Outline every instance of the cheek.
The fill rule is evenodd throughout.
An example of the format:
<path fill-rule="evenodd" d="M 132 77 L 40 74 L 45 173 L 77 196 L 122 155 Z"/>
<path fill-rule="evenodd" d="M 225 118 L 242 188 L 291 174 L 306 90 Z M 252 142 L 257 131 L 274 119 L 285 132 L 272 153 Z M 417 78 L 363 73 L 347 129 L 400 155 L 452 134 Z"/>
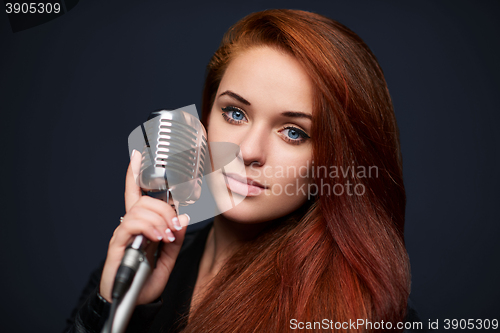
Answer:
<path fill-rule="evenodd" d="M 274 168 L 274 173 L 270 182 L 273 185 L 272 194 L 281 197 L 285 196 L 290 200 L 295 202 L 304 200 L 304 197 L 308 197 L 309 186 L 312 182 L 311 171 L 311 160 L 303 160 L 297 161 L 297 159 L 289 160 L 288 163 L 285 159 L 281 159 L 282 163 Z"/>
<path fill-rule="evenodd" d="M 285 145 L 280 146 L 281 149 L 277 149 L 273 151 L 273 162 L 271 162 L 275 171 L 274 175 L 277 181 L 281 182 L 298 184 L 302 184 L 310 182 L 312 162 L 312 155 L 310 147 L 304 147 L 298 148 Z"/>

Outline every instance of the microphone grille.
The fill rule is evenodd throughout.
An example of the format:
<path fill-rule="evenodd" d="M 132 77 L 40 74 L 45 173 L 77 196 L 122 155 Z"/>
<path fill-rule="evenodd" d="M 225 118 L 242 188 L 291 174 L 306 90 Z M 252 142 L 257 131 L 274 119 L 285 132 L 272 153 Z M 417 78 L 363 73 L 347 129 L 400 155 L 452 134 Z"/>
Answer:
<path fill-rule="evenodd" d="M 156 190 L 170 190 L 175 200 L 184 205 L 192 203 L 199 198 L 201 193 L 202 179 L 205 172 L 205 163 L 208 153 L 208 146 L 205 129 L 198 119 L 185 111 L 177 110 L 173 111 L 161 110 L 153 113 L 150 118 L 143 126 L 145 145 L 141 167 L 141 187 Z"/>

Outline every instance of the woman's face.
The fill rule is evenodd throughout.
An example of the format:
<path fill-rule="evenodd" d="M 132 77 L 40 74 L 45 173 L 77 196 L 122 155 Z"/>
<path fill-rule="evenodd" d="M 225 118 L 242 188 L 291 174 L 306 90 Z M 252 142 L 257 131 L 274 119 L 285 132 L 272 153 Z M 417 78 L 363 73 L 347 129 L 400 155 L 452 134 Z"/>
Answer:
<path fill-rule="evenodd" d="M 234 221 L 251 223 L 267 221 L 281 217 L 294 211 L 304 204 L 308 196 L 309 173 L 312 157 L 311 131 L 313 91 L 312 83 L 309 77 L 298 61 L 291 56 L 268 47 L 255 47 L 237 55 L 230 63 L 220 83 L 208 121 L 208 138 L 210 142 L 230 142 L 240 146 L 241 153 L 240 158 L 241 169 L 226 168 L 222 171 L 226 177 L 226 186 L 231 190 L 234 201 L 242 201 L 235 207 L 223 213 L 225 217 Z"/>

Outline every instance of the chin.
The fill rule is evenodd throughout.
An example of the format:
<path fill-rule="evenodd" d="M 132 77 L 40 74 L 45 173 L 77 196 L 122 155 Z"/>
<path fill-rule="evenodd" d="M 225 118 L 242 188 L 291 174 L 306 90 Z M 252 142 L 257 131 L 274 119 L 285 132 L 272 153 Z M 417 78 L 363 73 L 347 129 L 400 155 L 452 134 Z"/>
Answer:
<path fill-rule="evenodd" d="M 286 197 L 286 201 L 280 200 L 270 200 L 269 197 L 263 196 L 259 196 L 257 197 L 247 197 L 235 207 L 228 210 L 222 213 L 225 218 L 235 222 L 249 224 L 266 222 L 280 218 L 294 212 L 304 204 L 306 200 L 301 200 L 297 202 L 290 202 L 290 197 Z"/>

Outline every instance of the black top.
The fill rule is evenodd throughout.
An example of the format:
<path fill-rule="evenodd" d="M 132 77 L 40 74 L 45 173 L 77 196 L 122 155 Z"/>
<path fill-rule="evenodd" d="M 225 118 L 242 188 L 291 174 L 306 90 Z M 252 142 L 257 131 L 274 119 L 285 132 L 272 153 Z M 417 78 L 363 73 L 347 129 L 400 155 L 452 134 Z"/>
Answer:
<path fill-rule="evenodd" d="M 197 279 L 199 266 L 209 232 L 214 222 L 210 221 L 205 227 L 194 229 L 189 229 L 186 233 L 183 244 L 165 289 L 160 299 L 150 304 L 136 306 L 126 331 L 128 333 L 162 332 L 167 333 L 179 332 L 186 324 L 185 319 L 189 313 L 190 305 L 193 292 Z M 110 304 L 97 293 L 104 262 L 100 268 L 94 271 L 81 295 L 77 306 L 73 311 L 71 316 L 67 321 L 66 333 L 100 333 L 109 314 Z M 420 321 L 415 311 L 409 303 L 408 312 L 406 320 L 412 322 Z M 404 333 L 409 333 L 414 331 L 405 329 Z"/>

